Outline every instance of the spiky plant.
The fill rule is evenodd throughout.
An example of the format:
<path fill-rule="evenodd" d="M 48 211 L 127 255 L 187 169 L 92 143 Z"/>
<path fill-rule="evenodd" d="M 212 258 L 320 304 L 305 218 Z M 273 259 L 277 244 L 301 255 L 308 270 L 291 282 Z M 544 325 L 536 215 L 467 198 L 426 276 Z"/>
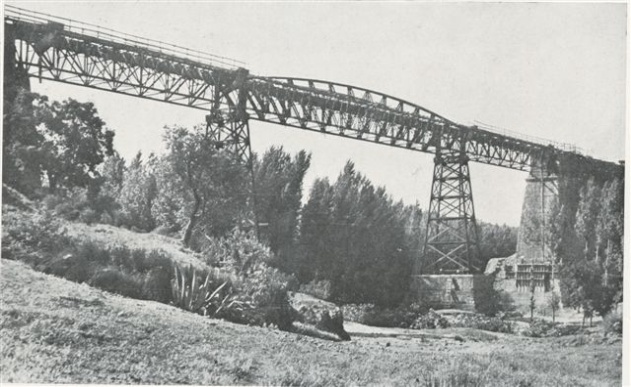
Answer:
<path fill-rule="evenodd" d="M 233 314 L 242 310 L 248 306 L 246 302 L 239 300 L 237 295 L 233 291 L 232 286 L 228 280 L 223 281 L 217 281 L 212 271 L 205 275 L 201 274 L 190 265 L 186 268 L 180 268 L 178 264 L 174 264 L 175 275 L 172 281 L 173 300 L 175 305 L 186 310 L 206 316 L 215 317 L 220 317 L 226 314 Z"/>

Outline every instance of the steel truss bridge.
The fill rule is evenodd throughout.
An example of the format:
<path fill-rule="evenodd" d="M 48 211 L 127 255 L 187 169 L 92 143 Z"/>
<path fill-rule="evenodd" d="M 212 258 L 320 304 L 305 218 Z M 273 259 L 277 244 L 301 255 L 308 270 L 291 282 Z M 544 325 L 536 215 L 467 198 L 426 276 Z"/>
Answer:
<path fill-rule="evenodd" d="M 344 84 L 312 79 L 255 76 L 238 63 L 225 58 L 120 33 L 100 27 L 5 6 L 5 76 L 16 80 L 32 78 L 61 82 L 195 108 L 206 112 L 206 122 L 214 143 L 232 151 L 237 159 L 251 168 L 250 119 L 436 155 L 421 273 L 472 273 L 480 270 L 478 234 L 472 196 L 468 163 L 471 161 L 534 173 L 543 178 L 557 174 L 559 164 L 565 161 L 580 166 L 577 170 L 591 174 L 622 167 L 615 164 L 584 156 L 562 145 L 515 135 L 508 135 L 485 128 L 458 124 L 416 104 L 382 93 Z"/>

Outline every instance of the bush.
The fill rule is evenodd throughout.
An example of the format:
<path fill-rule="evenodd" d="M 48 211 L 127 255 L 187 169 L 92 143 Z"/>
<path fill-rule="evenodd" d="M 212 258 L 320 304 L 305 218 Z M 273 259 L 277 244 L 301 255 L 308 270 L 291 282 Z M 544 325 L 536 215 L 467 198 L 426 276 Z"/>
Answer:
<path fill-rule="evenodd" d="M 579 332 L 582 328 L 576 325 L 562 325 L 564 324 L 550 322 L 542 319 L 535 319 L 530 324 L 529 328 L 521 332 L 522 335 L 532 337 L 557 337 L 575 334 Z"/>
<path fill-rule="evenodd" d="M 87 261 L 92 262 L 98 265 L 105 266 L 110 265 L 111 261 L 111 255 L 109 249 L 106 248 L 92 241 L 88 240 L 80 244 L 76 251 L 74 255 L 83 257 Z"/>
<path fill-rule="evenodd" d="M 248 323 L 256 325 L 276 325 L 282 330 L 288 330 L 293 322 L 295 317 L 295 313 L 290 305 L 288 292 L 295 280 L 292 276 L 287 275 L 274 268 L 269 267 L 261 263 L 255 267 L 251 267 L 251 272 L 241 274 L 248 275 L 243 278 L 243 282 L 239 291 L 250 303 L 253 308 L 244 315 Z"/>
<path fill-rule="evenodd" d="M 28 261 L 27 263 L 35 263 L 38 259 L 42 259 L 44 255 L 50 255 L 58 253 L 67 248 L 70 244 L 70 240 L 62 223 L 55 218 L 50 212 L 23 212 L 9 206 L 3 206 L 2 223 L 2 257 L 8 259 L 18 259 Z"/>
<path fill-rule="evenodd" d="M 268 247 L 258 242 L 254 234 L 236 230 L 226 238 L 205 238 L 203 247 L 201 250 L 206 264 L 213 267 L 222 267 L 232 271 L 240 275 L 247 275 L 248 271 L 256 270 L 256 267 L 261 264 L 269 265 L 272 260 L 272 254 Z"/>
<path fill-rule="evenodd" d="M 329 299 L 331 295 L 331 285 L 330 281 L 326 280 L 322 280 L 318 281 L 314 280 L 306 284 L 300 285 L 300 292 L 311 295 L 318 298 L 325 300 Z"/>
<path fill-rule="evenodd" d="M 97 271 L 88 282 L 89 285 L 114 293 L 124 296 L 137 299 L 141 298 L 142 292 L 142 281 L 141 281 L 130 274 L 119 271 L 117 268 L 109 267 Z"/>
<path fill-rule="evenodd" d="M 157 266 L 147 272 L 142 285 L 142 298 L 163 303 L 168 303 L 172 301 L 172 287 L 171 283 L 172 279 L 172 269 L 161 266 Z"/>
<path fill-rule="evenodd" d="M 509 299 L 506 294 L 495 289 L 494 284 L 495 276 L 474 276 L 474 285 L 473 292 L 476 312 L 492 317 L 501 312 L 504 312 L 508 309 Z"/>
<path fill-rule="evenodd" d="M 80 218 L 81 212 L 74 207 L 71 203 L 67 203 L 63 202 L 65 203 L 61 203 L 54 208 L 54 213 L 66 220 L 70 221 L 74 221 Z"/>
<path fill-rule="evenodd" d="M 430 309 L 429 312 L 421 316 L 414 321 L 410 326 L 410 328 L 415 329 L 427 329 L 446 328 L 450 325 L 448 321 L 441 315 L 437 313 L 432 309 Z"/>
<path fill-rule="evenodd" d="M 455 316 L 449 322 L 451 326 L 456 327 L 472 328 L 494 332 L 509 333 L 513 333 L 513 327 L 510 321 L 505 320 L 499 317 L 490 317 L 479 314 L 467 314 L 463 313 Z"/>
<path fill-rule="evenodd" d="M 367 325 L 382 327 L 391 327 L 410 328 L 421 315 L 426 312 L 425 308 L 417 304 L 413 304 L 396 308 L 383 308 L 375 306 L 371 304 L 347 304 L 342 307 L 344 315 L 347 320 L 356 322 Z"/>
<path fill-rule="evenodd" d="M 84 209 L 80 211 L 79 219 L 80 221 L 89 225 L 94 224 L 92 223 L 97 223 L 100 217 L 97 213 L 97 212 L 90 208 L 84 208 Z"/>
<path fill-rule="evenodd" d="M 241 300 L 252 307 L 244 309 L 242 314 L 230 316 L 231 321 L 256 325 L 274 325 L 284 330 L 289 330 L 295 318 L 295 312 L 290 305 L 288 291 L 298 289 L 299 285 L 294 276 L 285 274 L 270 266 L 273 258 L 269 248 L 258 242 L 253 234 L 236 230 L 226 238 L 206 238 L 202 250 L 202 255 L 206 264 L 220 268 L 238 278 L 238 285 L 233 283 L 235 291 Z"/>
<path fill-rule="evenodd" d="M 206 316 L 215 317 L 237 315 L 247 304 L 239 299 L 234 293 L 232 283 L 228 280 L 224 280 L 212 270 L 206 273 L 201 272 L 190 266 L 186 268 L 180 268 L 176 263 L 174 266 L 174 277 L 171 282 L 172 294 L 172 298 L 175 305 L 183 309 Z"/>
<path fill-rule="evenodd" d="M 622 335 L 623 325 L 622 317 L 622 313 L 618 311 L 612 311 L 604 317 L 603 322 L 604 328 L 606 333 L 609 334 L 613 333 L 615 334 Z"/>
<path fill-rule="evenodd" d="M 115 225 L 115 222 L 113 217 L 109 214 L 104 212 L 100 216 L 98 222 L 101 224 L 111 225 Z"/>
<path fill-rule="evenodd" d="M 172 267 L 172 260 L 164 252 L 157 250 L 153 250 L 148 252 L 144 249 L 134 249 L 129 252 L 129 261 L 131 261 L 131 268 L 140 273 L 145 274 L 155 267 L 159 267 L 171 269 Z M 124 256 L 125 252 L 121 252 Z"/>
<path fill-rule="evenodd" d="M 110 249 L 110 254 L 111 264 L 120 268 L 130 268 L 135 267 L 131 258 L 131 250 L 125 246 L 118 246 Z"/>
<path fill-rule="evenodd" d="M 41 264 L 37 268 L 48 274 L 59 276 L 71 281 L 79 283 L 88 282 L 100 266 L 88 260 L 85 255 L 75 254 L 66 254 Z"/>
<path fill-rule="evenodd" d="M 341 307 L 346 320 L 350 321 L 364 324 L 366 320 L 365 316 L 371 311 L 375 308 L 374 304 L 346 304 Z"/>
<path fill-rule="evenodd" d="M 172 267 L 171 260 L 164 252 L 155 250 L 148 252 L 143 249 L 131 250 L 125 247 L 106 248 L 90 240 L 79 242 L 68 237 L 62 223 L 49 212 L 22 212 L 8 206 L 3 206 L 2 253 L 3 258 L 18 259 L 31 265 L 37 270 L 64 278 L 73 282 L 86 283 L 99 288 L 133 298 L 144 298 L 167 303 L 171 301 L 171 287 Z M 59 197 L 49 196 L 43 206 L 58 206 Z"/>

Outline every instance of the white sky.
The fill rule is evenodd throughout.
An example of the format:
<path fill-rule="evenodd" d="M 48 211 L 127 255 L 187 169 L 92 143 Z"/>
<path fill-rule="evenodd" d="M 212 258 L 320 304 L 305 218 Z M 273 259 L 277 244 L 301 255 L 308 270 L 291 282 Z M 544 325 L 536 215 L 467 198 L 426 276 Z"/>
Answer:
<path fill-rule="evenodd" d="M 188 3 L 94 2 L 90 3 L 28 2 L 8 2 L 8 4 L 108 27 L 116 30 L 244 61 L 253 74 L 304 77 L 345 83 L 379 91 L 413 102 L 455 121 L 468 124 L 476 120 L 529 135 L 574 144 L 596 157 L 612 161 L 625 158 L 626 4 L 581 3 L 418 3 L 414 2 L 378 3 Z M 359 142 L 251 121 L 253 149 L 258 153 L 273 145 L 282 145 L 291 152 L 305 149 L 314 153 L 305 194 L 316 176 L 328 176 L 334 180 L 348 158 L 377 185 L 384 185 L 394 198 L 428 207 L 432 170 L 432 155 Z M 144 153 L 161 150 L 161 128 L 166 124 L 192 125 L 203 121 L 203 111 L 50 82 L 31 81 L 33 90 L 57 99 L 71 98 L 94 102 L 104 120 L 116 131 L 115 147 L 128 159 L 141 149 Z M 474 199 L 478 220 L 519 225 L 526 173 L 472 163 L 471 168 Z"/>

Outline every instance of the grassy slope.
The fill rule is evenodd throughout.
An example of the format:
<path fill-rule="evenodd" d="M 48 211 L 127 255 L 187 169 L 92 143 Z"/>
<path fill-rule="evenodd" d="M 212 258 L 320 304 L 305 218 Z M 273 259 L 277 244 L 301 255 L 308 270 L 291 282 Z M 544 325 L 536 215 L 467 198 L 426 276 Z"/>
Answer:
<path fill-rule="evenodd" d="M 195 254 L 192 250 L 184 248 L 179 240 L 169 237 L 152 233 L 136 233 L 125 229 L 103 224 L 98 224 L 91 226 L 82 223 L 66 222 L 65 226 L 69 236 L 79 240 L 91 240 L 108 247 L 123 246 L 132 249 L 161 250 L 165 252 L 177 262 L 186 265 L 191 264 L 197 267 L 202 267 L 200 260 L 195 258 Z"/>
<path fill-rule="evenodd" d="M 541 386 L 620 385 L 620 346 L 591 345 L 578 347 L 561 347 L 558 342 L 508 336 L 496 340 L 480 342 L 485 337 L 460 331 L 466 342 L 428 336 L 393 338 L 356 337 L 352 342 L 330 342 L 264 328 L 242 326 L 201 317 L 163 304 L 127 299 L 78 284 L 36 272 L 20 262 L 2 260 L 1 272 L 2 306 L 0 320 L 2 353 L 1 358 L 2 382 L 108 383 L 179 384 L 271 384 L 312 385 L 385 384 L 408 385 L 506 385 Z"/>

